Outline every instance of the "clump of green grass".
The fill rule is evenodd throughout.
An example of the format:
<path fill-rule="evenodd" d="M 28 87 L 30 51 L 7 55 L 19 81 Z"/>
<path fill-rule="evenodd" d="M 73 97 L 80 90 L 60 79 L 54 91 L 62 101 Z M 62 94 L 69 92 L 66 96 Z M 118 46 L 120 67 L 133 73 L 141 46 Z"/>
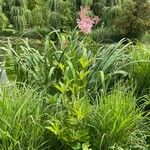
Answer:
<path fill-rule="evenodd" d="M 15 84 L 11 84 L 13 85 L 5 85 L 7 86 L 1 85 L 0 88 L 0 140 L 0 149 L 2 150 L 25 149 L 41 149 L 42 144 L 47 141 L 43 141 L 43 135 L 44 129 L 42 120 L 42 116 L 44 112 L 42 97 L 41 93 L 37 93 L 31 88 L 22 87 L 21 89 L 17 88 Z"/>
<path fill-rule="evenodd" d="M 103 96 L 98 98 L 97 105 L 94 104 L 92 110 L 87 119 L 88 124 L 90 128 L 90 139 L 91 145 L 93 150 L 97 150 L 97 149 L 101 150 L 116 149 L 146 149 L 149 147 L 146 143 L 146 138 L 150 135 L 150 131 L 148 127 L 147 117 L 142 115 L 144 114 L 142 109 L 138 108 L 136 104 L 136 99 L 133 95 L 133 92 L 127 92 L 126 89 L 119 86 L 119 88 L 117 88 L 109 93 Z"/>
<path fill-rule="evenodd" d="M 145 95 L 143 94 L 148 94 L 150 89 L 150 53 L 147 45 L 144 45 L 140 43 L 137 43 L 137 45 L 131 47 L 131 53 L 130 51 L 131 57 L 131 62 L 134 62 L 129 65 L 128 67 L 128 71 L 131 77 L 135 83 L 136 85 L 136 92 L 138 96 Z"/>

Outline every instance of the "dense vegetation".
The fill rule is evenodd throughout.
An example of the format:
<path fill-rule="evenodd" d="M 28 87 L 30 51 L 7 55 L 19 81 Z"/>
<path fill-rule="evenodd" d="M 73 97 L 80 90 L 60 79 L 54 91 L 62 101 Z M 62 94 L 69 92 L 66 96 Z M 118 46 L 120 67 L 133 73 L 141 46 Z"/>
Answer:
<path fill-rule="evenodd" d="M 89 5 L 93 11 L 95 15 L 99 16 L 100 21 L 95 30 L 91 35 L 93 39 L 99 42 L 104 41 L 117 41 L 122 38 L 126 37 L 127 38 L 139 38 L 150 26 L 150 21 L 149 17 L 150 9 L 150 4 L 148 0 L 1 0 L 0 5 L 1 7 L 0 11 L 1 19 L 0 26 L 2 31 L 3 29 L 3 34 L 10 32 L 10 34 L 14 34 L 11 29 L 15 29 L 21 33 L 27 32 L 26 35 L 32 37 L 38 37 L 37 32 L 42 35 L 48 33 L 53 26 L 55 29 L 59 29 L 64 32 L 69 31 L 75 27 L 76 27 L 76 20 L 78 16 L 78 11 L 80 10 L 80 6 Z"/>
<path fill-rule="evenodd" d="M 148 13 L 150 4 L 148 0 L 0 0 L 0 15 L 1 19 L 0 24 L 0 34 L 4 36 L 1 41 L 0 48 L 2 65 L 0 69 L 1 76 L 0 85 L 0 150 L 112 150 L 150 150 L 150 74 L 149 15 Z"/>

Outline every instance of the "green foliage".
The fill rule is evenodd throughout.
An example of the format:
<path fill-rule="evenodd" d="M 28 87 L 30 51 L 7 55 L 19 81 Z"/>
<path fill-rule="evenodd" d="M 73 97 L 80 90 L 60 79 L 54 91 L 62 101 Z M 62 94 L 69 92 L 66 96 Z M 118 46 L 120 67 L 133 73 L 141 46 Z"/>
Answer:
<path fill-rule="evenodd" d="M 138 108 L 136 108 L 136 102 L 135 97 L 134 97 L 132 92 L 126 92 L 125 93 L 126 89 L 119 86 L 118 88 L 116 87 L 114 91 L 101 97 L 98 96 L 97 102 L 97 106 L 94 106 L 92 110 L 87 119 L 88 124 L 90 128 L 90 142 L 92 146 L 91 146 L 93 150 L 97 150 L 97 149 L 101 150 L 116 149 L 116 150 L 123 149 L 134 149 L 135 147 L 138 149 L 146 149 L 148 145 L 146 145 L 146 133 L 148 137 L 148 130 L 144 127 L 145 123 L 144 123 L 146 118 L 144 117 L 143 116 L 143 111 Z"/>
<path fill-rule="evenodd" d="M 71 2 L 69 0 L 65 1 L 61 0 L 54 1 L 56 0 L 49 0 L 47 1 L 46 14 L 46 19 L 47 25 L 50 29 L 52 27 L 56 29 L 62 29 L 62 30 L 66 29 L 68 30 L 72 27 L 73 23 L 73 14 L 71 10 L 72 8 Z"/>
<path fill-rule="evenodd" d="M 1 5 L 2 7 L 2 1 L 0 1 L 0 30 L 1 30 L 7 26 L 8 20 L 8 19 L 4 13 L 3 13 L 2 9 Z"/>
<path fill-rule="evenodd" d="M 44 109 L 42 106 L 42 99 L 43 99 L 41 94 L 37 93 L 33 89 L 24 87 L 20 89 L 16 87 L 15 83 L 7 86 L 1 85 L 0 88 L 0 120 L 1 124 L 0 129 L 0 148 L 1 150 L 5 150 L 10 149 L 10 150 L 17 149 L 40 149 L 40 148 L 44 142 L 42 137 L 44 130 L 44 128 L 42 120 L 42 114 L 44 113 Z"/>
<path fill-rule="evenodd" d="M 49 28 L 51 31 L 51 27 L 58 29 L 61 31 L 69 31 L 77 26 L 77 22 L 78 14 L 81 6 L 87 5 L 91 7 L 91 11 L 98 16 L 99 16 L 100 20 L 97 26 L 100 33 L 102 32 L 102 36 L 104 40 L 108 38 L 108 39 L 117 41 L 123 38 L 139 38 L 145 31 L 149 29 L 150 23 L 149 14 L 150 6 L 148 0 L 130 0 L 124 1 L 126 0 L 71 0 L 73 1 L 67 0 L 3 0 L 1 2 L 2 10 L 0 14 L 2 19 L 1 23 L 1 27 L 6 27 L 7 23 L 7 17 L 9 22 L 13 25 L 15 29 L 22 31 L 26 28 L 32 28 L 37 26 L 43 28 Z M 99 41 L 100 36 L 98 36 L 96 41 Z M 110 36 L 109 34 L 110 31 Z"/>
<path fill-rule="evenodd" d="M 111 43 L 117 41 L 119 41 L 121 38 L 117 30 L 116 30 L 112 27 L 107 28 L 109 27 L 100 27 L 96 29 L 91 33 L 91 38 L 95 41 L 99 43 Z"/>
<path fill-rule="evenodd" d="M 9 5 L 11 13 L 11 19 L 13 20 L 11 20 L 13 24 L 15 29 L 20 30 L 24 30 L 27 24 L 27 21 L 29 21 L 29 12 L 27 8 L 26 0 L 11 0 L 10 3 L 10 7 Z"/>
<path fill-rule="evenodd" d="M 89 138 L 90 138 L 87 126 L 88 125 L 84 124 L 84 119 L 87 117 L 90 110 L 90 105 L 86 97 L 84 97 L 80 99 L 74 99 L 73 96 L 70 100 L 68 97 L 59 95 L 61 96 L 60 97 L 56 97 L 55 95 L 54 99 L 57 103 L 55 105 L 53 104 L 52 108 L 54 111 L 48 115 L 50 119 L 47 122 L 47 127 L 46 125 L 47 132 L 49 129 L 49 134 L 54 136 L 57 139 L 56 142 L 61 141 L 61 145 L 59 148 L 59 145 L 54 145 L 52 148 L 54 148 L 57 146 L 58 150 L 59 149 L 62 147 L 64 149 L 82 149 L 83 146 L 88 144 L 89 142 Z M 62 100 L 62 104 L 61 102 Z M 56 108 L 57 106 L 57 110 Z"/>
<path fill-rule="evenodd" d="M 46 24 L 44 19 L 43 16 L 43 11 L 41 6 L 40 5 L 37 5 L 32 9 L 31 13 L 32 19 L 30 23 L 32 27 L 33 27 L 37 26 L 42 27 Z"/>
<path fill-rule="evenodd" d="M 21 34 L 21 37 L 25 38 L 26 36 L 26 38 L 39 39 L 44 39 L 46 35 L 48 35 L 50 31 L 48 30 L 50 29 L 45 28 L 36 27 L 29 29 L 25 30 L 23 34 Z"/>
<path fill-rule="evenodd" d="M 138 95 L 145 94 L 149 93 L 150 87 L 150 54 L 149 49 L 148 51 L 149 46 L 145 46 L 139 43 L 137 45 L 132 47 L 131 50 L 131 58 L 133 63 L 132 63 L 129 68 L 128 66 L 129 72 L 131 75 L 131 76 L 136 83 L 137 84 L 136 87 L 137 93 Z"/>
<path fill-rule="evenodd" d="M 149 77 L 148 52 L 139 47 L 134 51 L 129 51 L 132 46 L 130 43 L 124 45 L 125 39 L 112 45 L 101 46 L 96 44 L 90 47 L 89 46 L 92 41 L 88 38 L 84 38 L 76 31 L 60 34 L 54 30 L 46 36 L 44 47 L 43 49 L 38 49 L 31 47 L 27 39 L 15 46 L 10 42 L 0 49 L 5 50 L 5 68 L 9 78 L 10 82 L 17 81 L 18 89 L 15 85 L 6 87 L 1 86 L 0 101 L 0 117 L 2 121 L 0 128 L 0 148 L 3 150 L 8 149 L 42 149 L 89 150 L 128 149 L 148 149 L 149 144 L 147 139 L 150 134 L 148 112 L 144 112 L 145 107 L 149 105 L 149 96 L 145 96 L 141 101 L 138 98 L 138 103 L 147 100 L 147 101 L 138 106 L 134 91 L 128 82 L 128 87 L 123 86 L 124 82 L 117 83 L 126 77 L 127 73 L 125 69 L 129 72 L 130 77 L 141 81 L 138 87 L 140 87 L 140 93 L 149 83 L 143 76 Z M 141 58 L 147 61 L 140 63 Z M 25 88 L 24 83 L 31 87 Z M 137 53 L 138 48 L 143 52 Z M 140 71 L 142 66 L 143 72 Z"/>
<path fill-rule="evenodd" d="M 150 42 L 150 33 L 148 32 L 147 32 L 142 36 L 141 41 L 144 43 L 149 44 Z"/>
<path fill-rule="evenodd" d="M 3 36 L 15 36 L 16 32 L 16 30 L 12 29 L 2 29 L 4 30 L 0 31 L 0 35 Z"/>
<path fill-rule="evenodd" d="M 60 35 L 56 32 L 51 32 L 49 36 L 47 36 L 45 43 L 45 49 L 39 52 L 39 51 L 29 46 L 28 41 L 24 40 L 25 46 L 21 46 L 16 49 L 15 50 L 10 42 L 2 49 L 6 51 L 6 59 L 5 64 L 6 70 L 10 79 L 16 80 L 20 82 L 32 83 L 38 85 L 42 87 L 52 88 L 53 83 L 60 81 L 60 86 L 67 84 L 68 86 L 66 90 L 68 91 L 68 87 L 73 88 L 78 85 L 82 85 L 83 89 L 90 90 L 92 92 L 103 89 L 105 84 L 112 78 L 119 74 L 125 74 L 127 73 L 119 69 L 126 64 L 128 57 L 125 53 L 126 53 L 125 48 L 129 45 L 125 45 L 123 48 L 121 45 L 123 41 L 120 41 L 118 44 L 106 47 L 101 48 L 93 51 L 88 49 L 84 44 L 85 43 L 77 33 L 72 33 L 68 36 Z M 50 39 L 53 34 L 57 34 L 58 42 L 51 41 Z M 77 91 L 80 89 L 74 89 Z M 105 76 L 102 78 L 103 74 Z M 87 82 L 86 80 L 91 81 Z M 107 85 L 105 88 L 107 89 Z"/>
<path fill-rule="evenodd" d="M 102 22 L 104 23 L 104 26 L 108 27 L 108 28 L 113 25 L 114 20 L 120 16 L 121 13 L 122 15 L 122 10 L 120 6 L 115 6 L 111 7 L 103 7 L 102 9 L 102 13 L 101 11 L 102 15 L 101 14 L 102 18 Z"/>
<path fill-rule="evenodd" d="M 148 0 L 127 0 L 122 6 L 123 12 L 119 17 L 115 19 L 115 27 L 119 32 L 120 30 L 120 34 L 122 37 L 133 38 L 139 38 L 142 34 L 143 33 L 148 29 L 150 24 L 149 15 L 150 4 L 149 4 Z"/>
<path fill-rule="evenodd" d="M 36 4 L 38 3 L 38 0 L 27 0 L 27 6 L 29 10 L 33 10 L 34 8 L 35 6 L 36 8 Z"/>
<path fill-rule="evenodd" d="M 62 94 L 58 96 L 50 97 L 47 101 L 52 105 L 51 109 L 53 112 L 49 114 L 49 119 L 47 123 L 46 129 L 50 131 L 50 135 L 55 137 L 57 143 L 61 142 L 60 146 L 51 142 L 53 148 L 54 147 L 66 149 L 81 149 L 85 144 L 89 149 L 91 148 L 94 150 L 100 149 L 105 150 L 112 148 L 117 149 L 121 148 L 123 149 L 127 149 L 130 147 L 131 149 L 135 147 L 140 149 L 144 149 L 148 147 L 146 143 L 146 139 L 149 135 L 149 131 L 148 127 L 146 123 L 146 115 L 144 118 L 142 110 L 136 107 L 136 100 L 132 92 L 128 92 L 124 87 L 118 86 L 115 90 L 110 93 L 105 94 L 101 98 L 98 94 L 96 101 L 91 105 L 85 93 L 85 97 L 75 98 L 73 93 L 69 97 L 61 91 Z"/>
<path fill-rule="evenodd" d="M 96 95 L 92 92 L 100 92 L 105 93 L 112 85 L 112 80 L 116 82 L 118 82 L 118 78 L 117 80 L 115 79 L 119 76 L 117 75 L 124 77 L 128 74 L 125 70 L 124 72 L 123 66 L 127 65 L 128 63 L 129 57 L 127 54 L 126 48 L 127 48 L 130 43 L 126 45 L 122 46 L 122 43 L 125 41 L 123 40 L 115 44 L 108 46 L 101 47 L 97 52 L 93 59 L 94 60 L 91 66 L 90 71 L 88 78 L 89 83 L 88 84 L 88 88 L 89 92 L 94 94 L 92 97 L 94 97 L 94 95 Z"/>
<path fill-rule="evenodd" d="M 0 13 L 0 19 L 1 17 L 0 22 L 0 28 L 1 30 L 7 26 L 8 20 L 6 16 L 1 12 Z"/>
<path fill-rule="evenodd" d="M 84 5 L 88 6 L 92 5 L 93 1 L 94 0 L 81 0 L 81 4 Z"/>

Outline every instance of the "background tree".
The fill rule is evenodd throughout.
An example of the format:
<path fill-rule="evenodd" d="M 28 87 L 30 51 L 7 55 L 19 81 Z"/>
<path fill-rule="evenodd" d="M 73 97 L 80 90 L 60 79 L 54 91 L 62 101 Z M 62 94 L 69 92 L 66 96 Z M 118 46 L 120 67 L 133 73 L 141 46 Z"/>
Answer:
<path fill-rule="evenodd" d="M 116 18 L 114 22 L 115 28 L 119 30 L 122 37 L 133 38 L 139 38 L 142 34 L 143 33 L 150 28 L 150 20 L 149 16 L 150 12 L 150 4 L 148 0 L 128 0 L 124 2 L 122 6 L 122 10 L 123 10 L 121 15 Z"/>
<path fill-rule="evenodd" d="M 29 20 L 29 10 L 27 8 L 27 1 L 25 0 L 10 0 L 9 4 L 11 15 L 11 22 L 13 25 L 15 29 L 20 30 L 24 30 L 27 25 L 27 24 Z"/>
<path fill-rule="evenodd" d="M 54 28 L 59 29 L 61 28 L 62 30 L 65 29 L 70 29 L 70 28 L 72 25 L 73 20 L 72 19 L 73 14 L 72 11 L 72 4 L 70 0 L 47 0 L 46 6 L 45 6 L 46 8 L 45 17 L 47 25 L 50 29 L 50 27 L 56 27 Z"/>
<path fill-rule="evenodd" d="M 3 12 L 2 9 L 2 2 L 4 1 L 0 0 L 0 30 L 2 30 L 5 26 L 6 28 L 6 26 L 8 22 L 8 20 L 6 16 Z"/>

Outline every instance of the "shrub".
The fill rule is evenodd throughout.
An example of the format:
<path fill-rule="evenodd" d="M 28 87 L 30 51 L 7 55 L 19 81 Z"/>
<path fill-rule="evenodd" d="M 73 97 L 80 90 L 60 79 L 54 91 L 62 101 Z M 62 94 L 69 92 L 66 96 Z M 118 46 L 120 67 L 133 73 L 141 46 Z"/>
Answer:
<path fill-rule="evenodd" d="M 47 124 L 46 128 L 49 134 L 50 138 L 53 137 L 54 140 L 55 138 L 55 142 L 50 143 L 52 147 L 52 149 L 62 149 L 71 150 L 76 149 L 80 150 L 81 149 L 85 146 L 89 147 L 89 139 L 90 137 L 87 126 L 84 122 L 90 110 L 90 105 L 88 100 L 85 96 L 80 99 L 76 99 L 72 94 L 71 98 L 62 95 L 58 95 L 54 97 L 49 99 L 49 103 L 50 102 L 54 101 L 56 103 L 52 103 L 51 110 L 53 110 L 53 112 L 49 113 L 49 120 L 47 120 Z"/>
<path fill-rule="evenodd" d="M 142 42 L 146 44 L 149 44 L 150 42 L 150 32 L 146 32 L 145 35 L 144 33 L 141 39 L 141 43 Z"/>
<path fill-rule="evenodd" d="M 45 18 L 47 25 L 47 26 L 50 30 L 52 26 L 53 28 L 58 29 L 70 31 L 68 30 L 73 26 L 74 16 L 73 11 L 72 13 L 72 8 L 71 1 L 67 0 L 64 1 L 60 0 L 57 1 L 53 0 L 48 0 L 47 3 L 46 7 Z"/>
<path fill-rule="evenodd" d="M 0 35 L 3 36 L 15 36 L 16 34 L 16 30 L 12 29 L 2 29 L 4 30 L 0 31 Z"/>
<path fill-rule="evenodd" d="M 32 17 L 31 23 L 30 23 L 32 27 L 39 26 L 42 28 L 43 28 L 46 23 L 43 17 L 43 12 L 41 11 L 43 11 L 41 6 L 37 5 L 34 5 L 36 6 L 32 9 L 31 13 Z"/>
<path fill-rule="evenodd" d="M 148 15 L 149 13 L 150 4 L 149 4 L 148 0 L 127 0 L 129 1 L 124 2 L 122 6 L 123 11 L 121 15 L 116 18 L 114 22 L 115 26 L 115 27 L 120 33 L 122 37 L 130 38 L 132 39 L 141 37 L 141 36 L 149 27 L 149 23 L 150 23 Z"/>
<path fill-rule="evenodd" d="M 20 33 L 21 37 L 25 37 L 35 39 L 44 39 L 46 35 L 50 34 L 49 33 L 49 29 L 45 28 L 35 27 L 34 28 L 26 30 L 21 34 Z"/>
<path fill-rule="evenodd" d="M 1 12 L 1 10 L 0 10 L 0 30 L 1 30 L 7 26 L 8 20 L 7 17 Z M 0 8 L 1 9 L 1 8 Z"/>
<path fill-rule="evenodd" d="M 83 97 L 75 98 L 73 94 L 69 97 L 65 94 L 57 95 L 48 99 L 48 101 L 51 105 L 50 110 L 54 110 L 49 114 L 49 119 L 47 120 L 47 124 L 46 128 L 49 132 L 49 136 L 54 138 L 56 143 L 52 142 L 52 148 L 56 147 L 68 150 L 73 149 L 91 149 L 95 150 L 99 149 L 101 150 L 116 149 L 127 149 L 129 148 L 145 149 L 149 147 L 146 143 L 146 139 L 149 135 L 149 131 L 147 123 L 147 117 L 143 115 L 142 109 L 136 107 L 136 100 L 132 92 L 128 92 L 124 87 L 117 86 L 115 90 L 102 96 L 98 96 L 94 103 L 90 104 L 86 92 Z"/>
<path fill-rule="evenodd" d="M 110 27 L 100 27 L 96 29 L 92 32 L 91 36 L 94 41 L 101 43 L 112 43 L 117 41 L 118 42 L 121 38 L 121 37 L 118 32 L 118 30 L 117 32 L 114 28 Z"/>

